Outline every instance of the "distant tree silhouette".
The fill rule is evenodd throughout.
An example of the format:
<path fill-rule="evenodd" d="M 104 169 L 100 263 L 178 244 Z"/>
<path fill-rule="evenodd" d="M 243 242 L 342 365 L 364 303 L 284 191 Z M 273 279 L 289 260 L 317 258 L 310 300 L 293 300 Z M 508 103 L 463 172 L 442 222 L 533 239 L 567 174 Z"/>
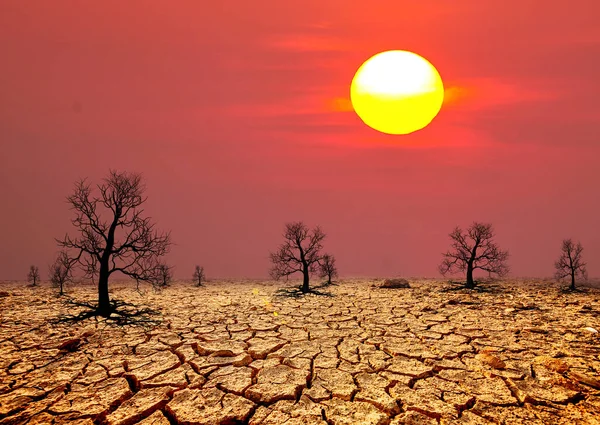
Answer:
<path fill-rule="evenodd" d="M 302 273 L 303 277 L 303 283 L 301 287 L 302 293 L 307 293 L 311 290 L 309 284 L 310 278 L 310 274 L 318 270 L 319 262 L 322 258 L 321 252 L 322 246 L 322 241 L 326 236 L 318 225 L 312 231 L 302 222 L 294 222 L 285 224 L 285 230 L 283 235 L 284 241 L 276 252 L 270 254 L 270 259 L 273 265 L 270 271 L 271 277 L 276 280 L 298 273 Z"/>
<path fill-rule="evenodd" d="M 566 239 L 562 241 L 561 254 L 559 258 L 555 263 L 555 267 L 556 271 L 555 276 L 559 281 L 570 276 L 571 283 L 569 288 L 574 291 L 576 288 L 575 284 L 576 280 L 576 277 L 582 277 L 587 280 L 587 275 L 586 264 L 583 260 L 582 251 L 583 253 L 583 245 L 579 242 L 575 243 L 570 239 Z"/>
<path fill-rule="evenodd" d="M 471 289 L 475 287 L 475 282 L 473 278 L 473 272 L 478 269 L 486 272 L 490 275 L 495 274 L 499 276 L 503 276 L 507 274 L 509 270 L 507 263 L 509 255 L 508 251 L 502 251 L 493 240 L 495 235 L 491 224 L 474 222 L 464 233 L 460 227 L 456 227 L 449 235 L 452 241 L 451 249 L 443 254 L 444 258 L 439 268 L 440 273 L 443 275 L 457 271 L 466 272 L 466 287 Z"/>
<path fill-rule="evenodd" d="M 164 263 L 161 263 L 157 265 L 155 272 L 156 273 L 155 278 L 155 284 L 162 288 L 168 287 L 172 280 L 173 274 L 173 268 Z"/>
<path fill-rule="evenodd" d="M 204 268 L 196 264 L 195 269 L 193 276 L 193 279 L 197 282 L 197 286 L 203 286 L 203 282 L 205 278 Z"/>
<path fill-rule="evenodd" d="M 33 287 L 37 286 L 40 279 L 40 275 L 38 266 L 32 265 L 31 264 L 27 278 L 27 280 L 31 285 Z"/>
<path fill-rule="evenodd" d="M 319 263 L 319 273 L 320 271 L 319 277 L 323 278 L 327 277 L 327 285 L 331 285 L 333 281 L 332 279 L 338 276 L 338 271 L 336 265 L 336 260 L 334 256 L 329 254 L 325 254 L 321 257 L 321 261 Z"/>
<path fill-rule="evenodd" d="M 88 278 L 97 278 L 98 290 L 98 301 L 95 311 L 97 315 L 108 317 L 116 310 L 116 305 L 111 305 L 109 294 L 109 278 L 114 273 L 121 273 L 138 281 L 155 284 L 157 267 L 161 257 L 168 253 L 171 244 L 169 233 L 159 233 L 149 218 L 143 216 L 144 211 L 141 207 L 146 200 L 144 196 L 145 188 L 140 174 L 112 171 L 96 186 L 97 194 L 95 194 L 90 184 L 84 179 L 77 182 L 73 194 L 66 199 L 76 213 L 71 223 L 78 229 L 78 235 L 74 237 L 67 235 L 61 240 L 57 240 L 58 244 L 69 251 L 70 260 L 82 268 Z"/>
<path fill-rule="evenodd" d="M 65 286 L 72 281 L 73 262 L 66 251 L 62 250 L 58 254 L 53 264 L 49 268 L 49 279 L 53 287 L 58 288 L 59 290 L 59 296 L 64 295 Z"/>

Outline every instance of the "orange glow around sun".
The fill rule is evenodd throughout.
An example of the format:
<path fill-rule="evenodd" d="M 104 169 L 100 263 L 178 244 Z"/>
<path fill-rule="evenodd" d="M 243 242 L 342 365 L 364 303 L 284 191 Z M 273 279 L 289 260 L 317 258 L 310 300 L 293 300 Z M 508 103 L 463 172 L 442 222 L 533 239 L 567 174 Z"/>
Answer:
<path fill-rule="evenodd" d="M 378 53 L 366 61 L 357 71 L 352 82 L 350 91 L 351 101 L 355 111 L 365 124 L 381 132 L 389 134 L 408 134 L 426 127 L 433 120 L 440 110 L 444 99 L 444 88 L 442 80 L 436 68 L 428 61 L 422 57 L 412 52 L 397 50 Z"/>

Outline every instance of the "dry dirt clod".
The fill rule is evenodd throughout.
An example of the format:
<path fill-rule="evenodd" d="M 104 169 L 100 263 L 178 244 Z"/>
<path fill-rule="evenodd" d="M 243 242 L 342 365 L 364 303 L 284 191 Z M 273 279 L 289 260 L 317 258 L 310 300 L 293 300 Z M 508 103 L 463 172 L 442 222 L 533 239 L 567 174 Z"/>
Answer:
<path fill-rule="evenodd" d="M 550 371 L 558 373 L 563 373 L 569 370 L 569 365 L 564 361 L 558 358 L 554 358 L 547 356 L 539 356 L 534 359 L 534 362 L 542 365 Z"/>
<path fill-rule="evenodd" d="M 600 378 L 588 375 L 580 372 L 573 371 L 568 374 L 569 378 L 578 382 L 600 390 Z"/>
<path fill-rule="evenodd" d="M 484 352 L 476 355 L 476 358 L 481 361 L 481 362 L 490 366 L 493 368 L 498 369 L 505 369 L 506 367 L 506 363 L 497 357 L 491 354 Z"/>
<path fill-rule="evenodd" d="M 138 392 L 132 397 L 119 406 L 116 410 L 107 416 L 106 421 L 108 425 L 130 425 L 136 423 L 140 420 L 147 417 L 154 412 L 164 407 L 170 399 L 170 395 L 173 393 L 173 389 L 169 387 L 157 387 L 155 388 L 143 389 Z"/>
<path fill-rule="evenodd" d="M 245 392 L 246 397 L 258 403 L 272 403 L 281 400 L 288 399 L 292 400 L 297 398 L 303 387 L 306 386 L 309 375 L 309 371 L 298 370 L 285 365 L 278 365 L 273 367 L 261 369 L 257 376 L 257 383 L 248 388 Z"/>
<path fill-rule="evenodd" d="M 386 279 L 378 286 L 381 288 L 410 288 L 410 285 L 408 280 L 401 278 L 389 278 L 391 279 Z"/>
<path fill-rule="evenodd" d="M 148 417 L 137 423 L 137 425 L 170 425 L 169 421 L 164 415 L 161 411 L 156 411 Z"/>
<path fill-rule="evenodd" d="M 216 388 L 197 390 L 186 389 L 175 393 L 172 400 L 166 406 L 166 411 L 179 423 L 183 423 L 191 425 L 197 425 L 220 424 L 242 422 L 248 419 L 255 406 L 252 402 L 242 397 L 222 392 Z"/>
<path fill-rule="evenodd" d="M 81 338 L 77 337 L 78 338 L 72 338 L 65 341 L 60 344 L 59 343 L 58 349 L 72 352 L 76 351 L 82 341 Z"/>

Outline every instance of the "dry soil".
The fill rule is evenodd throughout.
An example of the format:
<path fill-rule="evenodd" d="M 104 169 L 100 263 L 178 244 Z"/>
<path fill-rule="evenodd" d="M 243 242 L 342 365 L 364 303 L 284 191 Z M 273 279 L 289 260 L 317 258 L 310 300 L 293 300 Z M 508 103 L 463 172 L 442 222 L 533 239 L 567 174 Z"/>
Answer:
<path fill-rule="evenodd" d="M 347 280 L 329 288 L 330 296 L 279 297 L 275 292 L 283 284 L 270 282 L 210 282 L 202 288 L 180 282 L 162 291 L 140 294 L 127 284 L 112 284 L 112 297 L 160 310 L 162 323 L 155 327 L 114 327 L 95 319 L 72 325 L 50 323 L 48 319 L 78 311 L 67 307 L 50 287 L 30 288 L 23 283 L 1 283 L 0 292 L 0 424 L 250 424 L 254 425 L 343 424 L 600 424 L 600 289 L 567 294 L 548 282 L 503 281 L 493 292 L 443 291 L 444 282 L 412 280 L 410 289 L 378 289 L 374 280 Z M 69 288 L 68 295 L 80 300 L 94 298 L 94 287 L 81 286 Z"/>

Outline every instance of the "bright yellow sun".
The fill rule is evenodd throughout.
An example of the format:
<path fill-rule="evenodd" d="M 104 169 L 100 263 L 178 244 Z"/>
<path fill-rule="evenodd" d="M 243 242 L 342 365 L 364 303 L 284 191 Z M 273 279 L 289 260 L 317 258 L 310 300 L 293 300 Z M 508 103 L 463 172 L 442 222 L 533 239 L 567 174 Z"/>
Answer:
<path fill-rule="evenodd" d="M 408 134 L 426 127 L 440 111 L 444 96 L 444 89 L 442 80 L 436 68 L 428 61 L 422 57 L 412 52 L 396 50 L 379 53 L 369 59 L 359 68 L 354 77 L 351 86 L 351 102 L 358 116 L 369 126 L 381 132 L 389 134 Z"/>

